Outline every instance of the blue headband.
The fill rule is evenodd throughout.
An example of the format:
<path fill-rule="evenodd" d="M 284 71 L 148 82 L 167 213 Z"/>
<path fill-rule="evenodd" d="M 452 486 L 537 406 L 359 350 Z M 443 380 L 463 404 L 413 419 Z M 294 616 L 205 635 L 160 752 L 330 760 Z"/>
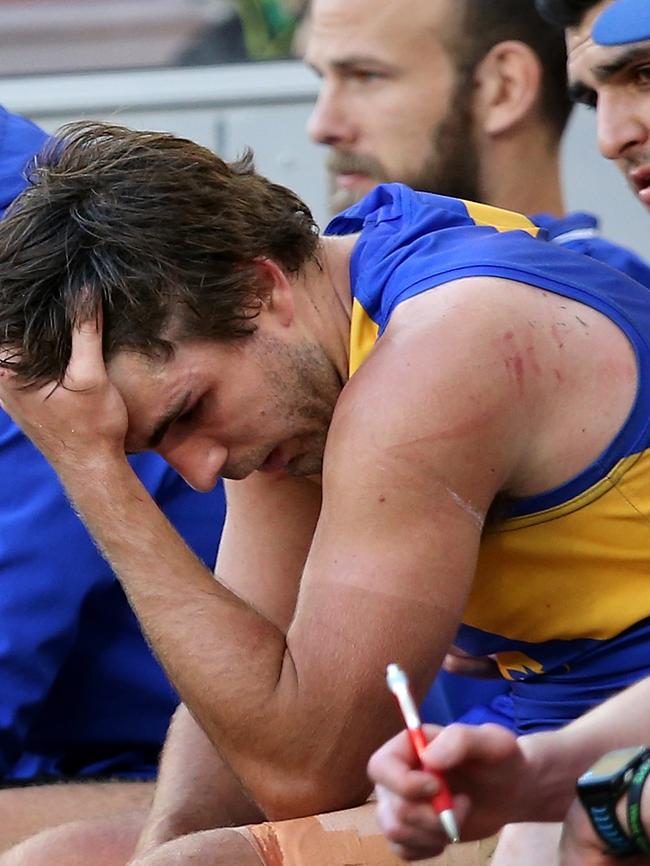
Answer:
<path fill-rule="evenodd" d="M 601 45 L 610 46 L 642 41 L 650 39 L 650 0 L 616 0 L 597 17 L 592 32 L 593 41 Z"/>

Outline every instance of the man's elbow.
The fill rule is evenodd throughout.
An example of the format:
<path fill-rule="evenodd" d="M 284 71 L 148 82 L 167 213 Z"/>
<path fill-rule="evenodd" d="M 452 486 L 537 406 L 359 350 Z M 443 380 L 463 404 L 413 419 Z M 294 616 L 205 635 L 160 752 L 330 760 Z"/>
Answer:
<path fill-rule="evenodd" d="M 325 776 L 305 770 L 299 774 L 284 774 L 275 768 L 256 786 L 257 790 L 252 792 L 258 804 L 269 819 L 273 821 L 286 820 L 340 810 L 360 805 L 366 801 L 373 787 L 364 774 L 363 778 L 343 777 L 331 774 Z"/>

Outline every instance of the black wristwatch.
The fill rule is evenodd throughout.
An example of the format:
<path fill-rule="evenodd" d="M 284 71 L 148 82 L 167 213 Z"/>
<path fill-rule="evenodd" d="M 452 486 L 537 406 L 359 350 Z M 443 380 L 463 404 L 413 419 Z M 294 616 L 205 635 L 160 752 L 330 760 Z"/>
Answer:
<path fill-rule="evenodd" d="M 616 750 L 608 753 L 596 761 L 589 770 L 579 777 L 576 788 L 580 801 L 587 812 L 597 834 L 607 845 L 611 853 L 620 855 L 638 853 L 639 849 L 635 841 L 625 833 L 616 815 L 616 806 L 621 797 L 627 790 L 638 767 L 650 758 L 650 749 L 643 746 L 635 746 Z"/>

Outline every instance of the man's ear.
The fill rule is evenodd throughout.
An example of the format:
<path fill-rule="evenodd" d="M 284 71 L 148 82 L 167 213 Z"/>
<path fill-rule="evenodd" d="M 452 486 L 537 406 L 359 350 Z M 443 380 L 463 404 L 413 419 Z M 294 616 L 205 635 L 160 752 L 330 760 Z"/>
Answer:
<path fill-rule="evenodd" d="M 274 316 L 281 326 L 290 326 L 295 314 L 294 291 L 293 285 L 280 265 L 272 259 L 264 257 L 259 257 L 254 260 L 253 264 L 263 300 L 263 311 Z"/>
<path fill-rule="evenodd" d="M 474 76 L 475 86 L 474 116 L 476 129 L 488 136 L 498 136 L 512 129 L 519 124 L 528 120 L 536 110 L 542 85 L 542 65 L 538 56 L 529 46 L 520 41 L 508 40 L 496 44 L 476 67 Z"/>

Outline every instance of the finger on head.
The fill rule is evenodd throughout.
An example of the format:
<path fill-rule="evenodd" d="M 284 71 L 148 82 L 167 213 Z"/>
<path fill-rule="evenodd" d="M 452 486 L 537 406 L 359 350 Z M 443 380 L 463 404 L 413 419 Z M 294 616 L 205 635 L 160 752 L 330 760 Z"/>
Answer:
<path fill-rule="evenodd" d="M 82 306 L 74 320 L 73 325 L 73 334 L 76 332 L 84 334 L 95 334 L 99 333 L 101 336 L 103 325 L 103 310 L 101 303 L 88 308 Z"/>
<path fill-rule="evenodd" d="M 96 315 L 76 320 L 72 326 L 71 341 L 71 356 L 66 377 L 76 377 L 99 365 L 103 366 L 102 327 L 102 317 L 101 308 L 97 308 Z"/>

